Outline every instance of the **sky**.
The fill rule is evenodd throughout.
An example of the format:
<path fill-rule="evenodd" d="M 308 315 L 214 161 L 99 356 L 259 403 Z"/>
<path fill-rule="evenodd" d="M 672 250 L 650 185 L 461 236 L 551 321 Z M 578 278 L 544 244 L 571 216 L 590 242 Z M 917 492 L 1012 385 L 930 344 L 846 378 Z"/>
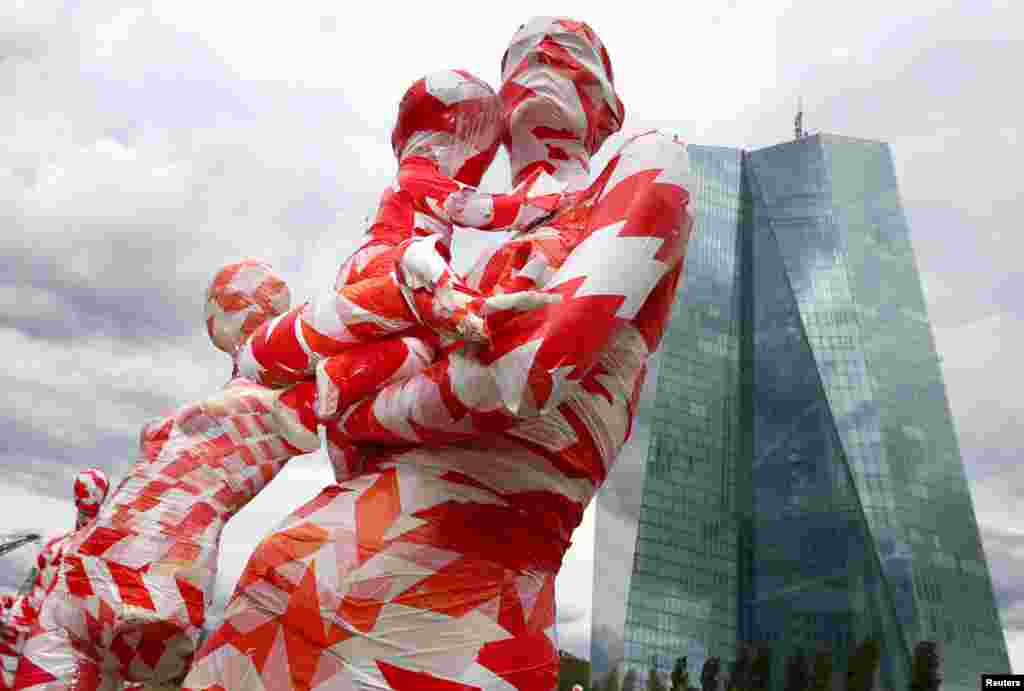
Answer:
<path fill-rule="evenodd" d="M 693 143 L 757 148 L 790 139 L 797 101 L 802 98 L 808 130 L 888 141 L 891 147 L 1013 666 L 1024 673 L 1024 577 L 1024 521 L 1017 507 L 1024 490 L 1024 464 L 1016 464 L 1024 439 L 1017 353 L 1024 352 L 1024 245 L 1019 167 L 1024 154 L 1024 100 L 1014 65 L 1024 65 L 1024 2 L 716 0 L 643 6 L 592 2 L 517 2 L 513 5 L 356 3 L 353 9 L 331 0 L 288 3 L 176 0 L 146 2 L 9 0 L 0 4 L 0 391 L 0 495 L 7 528 L 58 533 L 72 526 L 71 482 L 76 470 L 94 465 L 119 478 L 131 465 L 142 422 L 214 391 L 230 374 L 228 358 L 209 344 L 202 321 L 204 289 L 219 266 L 245 256 L 267 257 L 282 272 L 297 300 L 330 283 L 395 169 L 388 140 L 398 101 L 407 86 L 431 70 L 461 67 L 497 84 L 500 58 L 515 28 L 536 14 L 559 13 L 589 22 L 608 47 L 627 114 L 625 132 L 662 127 Z M 225 598 L 254 544 L 282 518 L 332 480 L 324 460 L 317 454 L 295 460 L 225 531 L 218 596 Z M 594 520 L 588 509 L 558 582 L 562 648 L 588 655 Z M 34 557 L 27 548 L 0 559 L 0 587 L 15 586 Z M 458 232 L 455 262 L 464 265 L 497 236 Z M 507 161 L 499 158 L 483 185 L 496 192 L 508 184 Z M 602 161 L 621 139 L 606 142 Z"/>

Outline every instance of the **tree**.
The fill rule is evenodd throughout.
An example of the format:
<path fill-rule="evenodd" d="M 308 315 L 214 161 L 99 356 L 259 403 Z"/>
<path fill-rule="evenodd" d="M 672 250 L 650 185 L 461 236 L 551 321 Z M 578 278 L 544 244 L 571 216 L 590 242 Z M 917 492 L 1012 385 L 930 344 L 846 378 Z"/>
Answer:
<path fill-rule="evenodd" d="M 704 663 L 701 674 L 701 691 L 717 691 L 718 683 L 718 678 L 721 666 L 721 660 L 717 657 L 710 657 Z"/>
<path fill-rule="evenodd" d="M 686 656 L 676 659 L 671 676 L 671 691 L 686 691 L 689 687 L 688 661 Z"/>
<path fill-rule="evenodd" d="M 558 691 L 571 691 L 572 687 L 577 684 L 584 688 L 590 686 L 590 663 L 567 652 L 559 650 L 559 657 L 560 664 Z"/>
<path fill-rule="evenodd" d="M 639 691 L 638 676 L 635 669 L 630 668 L 627 671 L 623 679 L 622 688 L 621 686 L 622 691 Z"/>
<path fill-rule="evenodd" d="M 748 688 L 754 691 L 768 691 L 771 680 L 771 649 L 766 645 L 760 644 L 755 647 L 753 659 L 751 663 L 749 683 Z"/>
<path fill-rule="evenodd" d="M 831 648 L 826 645 L 821 648 L 815 657 L 811 689 L 814 691 L 831 691 L 832 687 L 833 661 Z"/>
<path fill-rule="evenodd" d="M 746 643 L 737 642 L 736 657 L 727 684 L 727 691 L 749 691 L 749 686 L 751 655 L 750 647 Z"/>
<path fill-rule="evenodd" d="M 619 684 L 619 664 L 616 664 L 609 672 L 600 686 L 600 691 L 621 691 Z"/>
<path fill-rule="evenodd" d="M 667 691 L 658 674 L 655 666 L 652 666 L 649 671 L 647 686 L 647 691 Z"/>
<path fill-rule="evenodd" d="M 941 655 L 938 643 L 933 641 L 921 641 L 914 647 L 910 687 L 911 691 L 938 691 L 942 681 L 941 670 Z"/>
<path fill-rule="evenodd" d="M 811 680 L 809 666 L 807 657 L 802 649 L 798 649 L 795 653 L 787 658 L 785 669 L 785 678 L 784 687 L 785 691 L 807 691 Z"/>
<path fill-rule="evenodd" d="M 873 638 L 868 638 L 860 644 L 850 658 L 847 676 L 847 691 L 874 691 L 875 677 L 880 658 L 881 649 L 877 640 Z"/>

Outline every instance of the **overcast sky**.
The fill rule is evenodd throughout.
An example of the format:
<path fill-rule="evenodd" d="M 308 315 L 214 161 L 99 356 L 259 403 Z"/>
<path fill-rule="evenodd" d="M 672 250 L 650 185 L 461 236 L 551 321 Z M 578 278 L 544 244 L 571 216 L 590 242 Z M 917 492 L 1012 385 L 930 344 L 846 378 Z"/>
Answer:
<path fill-rule="evenodd" d="M 609 47 L 630 130 L 662 126 L 695 143 L 757 148 L 790 138 L 797 97 L 803 98 L 808 129 L 888 141 L 891 145 L 1014 667 L 1024 673 L 1024 576 L 1024 524 L 1018 504 L 1024 494 L 1019 353 L 1024 351 L 1024 245 L 1020 185 L 1024 4 L 1019 2 L 717 0 L 650 5 L 598 3 L 417 3 L 399 9 L 394 3 L 256 2 L 170 0 L 143 2 L 8 0 L 0 3 L 0 408 L 0 493 L 7 527 L 61 531 L 73 525 L 69 483 L 76 470 L 93 464 L 118 477 L 130 466 L 141 422 L 210 392 L 230 374 L 228 360 L 208 343 L 202 323 L 203 293 L 212 274 L 225 260 L 264 255 L 281 269 L 299 299 L 330 281 L 395 168 L 387 141 L 398 100 L 411 81 L 436 68 L 463 67 L 496 84 L 501 55 L 514 30 L 532 15 L 557 12 L 588 21 Z M 300 458 L 226 530 L 222 593 L 230 588 L 253 544 L 284 515 L 331 480 L 322 457 Z M 594 518 L 589 510 L 559 583 L 562 647 L 587 655 Z M 14 585 L 32 557 L 28 549 L 0 561 L 0 586 Z M 484 183 L 499 190 L 509 177 L 501 158 Z M 459 238 L 456 252 L 464 263 L 483 245 Z"/>

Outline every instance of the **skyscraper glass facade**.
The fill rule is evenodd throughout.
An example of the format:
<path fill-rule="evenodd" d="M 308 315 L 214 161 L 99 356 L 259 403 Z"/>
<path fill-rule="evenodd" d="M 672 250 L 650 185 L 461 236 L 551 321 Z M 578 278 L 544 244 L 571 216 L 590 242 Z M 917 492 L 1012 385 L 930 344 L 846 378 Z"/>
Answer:
<path fill-rule="evenodd" d="M 687 656 L 692 680 L 709 654 L 731 662 L 738 641 L 757 642 L 771 651 L 772 688 L 782 688 L 784 658 L 827 648 L 842 678 L 851 646 L 871 636 L 881 643 L 880 686 L 906 688 L 910 646 L 922 639 L 942 641 L 946 689 L 974 688 L 982 671 L 1008 671 L 1008 659 L 887 145 L 822 134 L 747 154 L 731 149 L 691 146 L 691 161 L 697 180 L 696 233 L 689 246 L 684 283 L 641 422 L 644 429 L 623 472 L 614 472 L 598 501 L 592 653 L 594 680 L 633 669 L 645 680 L 651 666 L 667 674 L 676 658 Z M 636 493 L 628 508 L 614 500 Z M 633 539 L 629 549 L 611 543 Z M 609 563 L 617 548 L 620 564 Z"/>
<path fill-rule="evenodd" d="M 744 197 L 741 152 L 731 148 L 690 146 L 690 158 L 696 184 L 696 231 L 687 248 L 686 268 L 670 326 L 660 349 L 657 369 L 649 374 L 648 385 L 653 387 L 653 401 L 645 400 L 639 418 L 639 435 L 615 467 L 598 499 L 591 679 L 600 680 L 615 671 L 620 681 L 631 668 L 645 684 L 651 665 L 667 677 L 677 657 L 685 655 L 696 665 L 711 651 L 731 651 L 737 636 L 738 571 L 737 470 L 742 454 L 740 351 L 741 317 L 740 229 L 750 208 Z"/>

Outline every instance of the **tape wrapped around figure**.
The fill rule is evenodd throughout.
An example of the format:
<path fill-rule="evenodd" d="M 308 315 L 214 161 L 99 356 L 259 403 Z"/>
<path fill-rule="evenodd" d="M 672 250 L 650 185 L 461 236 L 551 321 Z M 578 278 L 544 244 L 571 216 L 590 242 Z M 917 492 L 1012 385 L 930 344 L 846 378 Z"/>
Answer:
<path fill-rule="evenodd" d="M 483 299 L 494 343 L 490 348 L 439 349 L 432 364 L 414 375 L 389 383 L 346 407 L 345 386 L 361 393 L 366 383 L 345 382 L 343 368 L 327 377 L 343 414 L 327 428 L 328 447 L 339 481 L 295 511 L 253 554 L 221 626 L 203 648 L 184 686 L 192 691 L 228 688 L 464 689 L 552 691 L 558 678 L 554 580 L 575 528 L 629 435 L 648 360 L 668 322 L 689 230 L 686 148 L 657 133 L 634 139 L 589 183 L 589 156 L 622 119 L 605 50 L 585 23 L 542 17 L 523 26 L 506 55 L 503 95 L 514 179 L 519 184 L 540 170 L 578 192 L 539 228 L 523 231 L 483 258 L 464 284 Z M 347 351 L 347 357 L 374 362 L 373 343 Z M 539 300 L 534 294 L 511 311 L 512 290 L 552 295 Z"/>
<path fill-rule="evenodd" d="M 341 268 L 333 291 L 322 291 L 312 300 L 255 329 L 238 353 L 239 375 L 276 388 L 311 377 L 320 361 L 352 347 L 399 336 L 423 335 L 416 330 L 422 326 L 448 341 L 487 341 L 486 326 L 479 312 L 483 297 L 467 286 L 448 264 L 454 225 L 489 230 L 522 230 L 533 226 L 558 208 L 566 185 L 539 169 L 523 177 L 509 194 L 487 194 L 474 188 L 496 153 L 503 127 L 501 102 L 486 83 L 463 70 L 444 70 L 415 81 L 402 100 L 391 142 L 399 167 L 395 182 L 383 192 L 377 214 L 363 243 Z"/>
<path fill-rule="evenodd" d="M 226 522 L 276 476 L 288 459 L 319 447 L 313 400 L 314 381 L 286 391 L 276 391 L 236 377 L 218 394 L 145 424 L 140 432 L 138 461 L 110 498 L 103 501 L 109 484 L 100 471 L 88 470 L 76 477 L 75 493 L 80 525 L 78 531 L 48 544 L 40 556 L 37 583 L 46 592 L 20 653 L 16 688 L 56 691 L 74 683 L 84 691 L 102 684 L 180 681 L 188 669 L 200 641 L 214 589 L 220 535 Z M 215 309 L 208 313 L 207 326 L 212 342 L 229 352 L 262 323 L 286 311 L 289 290 L 268 264 L 246 260 L 218 270 L 207 294 Z"/>
<path fill-rule="evenodd" d="M 41 625 L 40 616 L 46 606 L 53 608 L 62 603 L 54 599 L 66 551 L 76 535 L 96 517 L 109 491 L 109 482 L 104 472 L 94 467 L 78 472 L 73 483 L 73 496 L 76 513 L 75 531 L 47 540 L 37 557 L 33 580 L 25 593 L 14 598 L 2 625 L 6 650 L 0 652 L 0 662 L 6 671 L 0 675 L 0 688 L 26 688 L 24 680 L 16 685 L 18 669 L 22 666 L 22 658 L 30 637 L 36 636 Z"/>
<path fill-rule="evenodd" d="M 418 81 L 403 100 L 393 142 L 400 169 L 361 248 L 341 267 L 337 289 L 298 308 L 258 300 L 270 267 L 253 268 L 259 282 L 220 281 L 207 322 L 213 342 L 238 358 L 238 370 L 255 381 L 235 380 L 220 394 L 177 411 L 143 430 L 140 461 L 89 525 L 64 548 L 64 569 L 27 645 L 19 676 L 51 691 L 69 683 L 90 689 L 127 681 L 170 682 L 188 671 L 185 689 L 462 688 L 549 691 L 557 685 L 554 582 L 572 534 L 630 434 L 648 359 L 667 325 L 690 229 L 686 149 L 663 136 L 650 133 L 634 139 L 589 183 L 589 157 L 622 121 L 606 50 L 587 24 L 539 17 L 517 32 L 503 62 L 502 123 L 492 128 L 494 95 L 466 73 L 451 71 Z M 298 509 L 257 548 L 237 585 L 223 622 L 193 659 L 215 579 L 216 554 L 223 524 L 276 475 L 290 457 L 317 448 L 316 420 L 341 413 L 327 429 L 328 453 L 339 481 Z M 521 230 L 464 278 L 447 269 L 453 224 Z M 467 186 L 479 181 L 503 132 L 517 187 L 509 195 L 486 195 Z M 475 300 L 466 312 L 486 320 L 491 342 L 461 349 L 448 342 L 460 318 L 449 285 Z M 427 238 L 432 255 L 423 258 L 426 272 L 402 274 L 402 251 Z M 447 325 L 430 321 L 456 314 Z"/>
<path fill-rule="evenodd" d="M 216 582 L 219 539 L 225 523 L 275 477 L 289 459 L 318 446 L 312 408 L 301 403 L 313 397 L 300 391 L 276 391 L 236 378 L 217 396 L 186 406 L 145 426 L 141 435 L 139 461 L 92 521 L 63 544 L 61 576 L 43 603 L 36 631 L 26 644 L 18 688 L 56 689 L 85 670 L 107 678 L 137 682 L 167 683 L 184 677 L 200 640 Z"/>
<path fill-rule="evenodd" d="M 217 272 L 208 288 L 205 309 L 205 318 L 208 334 L 216 347 L 234 357 L 238 350 L 257 328 L 268 320 L 287 311 L 290 303 L 290 293 L 286 284 L 267 262 L 254 259 L 248 259 L 227 265 Z"/>

